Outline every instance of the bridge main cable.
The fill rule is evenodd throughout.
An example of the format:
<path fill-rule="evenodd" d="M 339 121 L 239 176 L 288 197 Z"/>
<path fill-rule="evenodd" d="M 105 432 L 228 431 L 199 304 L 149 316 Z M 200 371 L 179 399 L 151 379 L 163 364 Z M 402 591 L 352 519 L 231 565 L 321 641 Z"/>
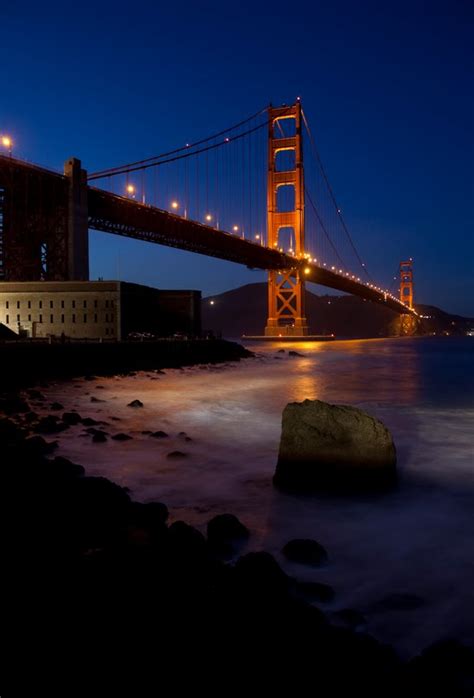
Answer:
<path fill-rule="evenodd" d="M 162 160 L 183 151 L 191 151 L 198 146 L 215 139 L 237 129 L 267 112 L 268 106 L 256 112 L 256 113 L 233 125 L 216 133 L 192 143 L 158 155 L 123 165 L 91 173 L 87 179 L 92 180 L 122 174 L 126 172 L 136 171 L 138 169 L 145 169 L 152 166 L 171 162 L 175 159 Z M 260 126 L 256 127 L 238 135 L 241 137 L 265 126 L 267 122 L 266 121 Z M 226 143 L 238 139 L 234 136 L 213 146 L 217 147 Z M 202 149 L 198 151 L 188 152 L 187 157 L 206 151 L 208 149 Z"/>

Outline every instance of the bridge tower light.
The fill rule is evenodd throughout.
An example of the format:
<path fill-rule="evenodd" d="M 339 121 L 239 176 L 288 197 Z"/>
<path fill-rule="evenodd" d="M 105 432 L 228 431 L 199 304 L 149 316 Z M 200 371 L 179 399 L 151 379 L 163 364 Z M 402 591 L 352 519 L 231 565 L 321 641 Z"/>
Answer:
<path fill-rule="evenodd" d="M 413 271 L 413 261 L 411 257 L 409 260 L 400 262 L 400 286 L 399 290 L 400 294 L 400 301 L 412 311 L 414 308 L 414 294 Z"/>
<path fill-rule="evenodd" d="M 5 135 L 1 137 L 1 143 L 3 147 L 7 149 L 10 157 L 12 156 L 13 141 L 12 140 L 10 136 Z"/>

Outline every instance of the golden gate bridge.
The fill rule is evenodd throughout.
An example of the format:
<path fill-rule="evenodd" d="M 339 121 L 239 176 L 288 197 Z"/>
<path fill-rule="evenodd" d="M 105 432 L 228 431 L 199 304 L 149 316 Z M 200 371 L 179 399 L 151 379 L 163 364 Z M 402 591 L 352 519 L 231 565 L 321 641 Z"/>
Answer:
<path fill-rule="evenodd" d="M 87 174 L 78 159 L 67 160 L 62 174 L 7 156 L 0 156 L 0 281 L 87 280 L 89 272 L 88 229 L 92 229 L 219 258 L 268 272 L 268 318 L 264 333 L 268 336 L 307 336 L 308 326 L 304 305 L 305 283 L 315 283 L 379 303 L 408 318 L 417 316 L 413 303 L 413 261 L 401 261 L 399 296 L 392 286 L 385 288 L 373 280 L 346 224 L 323 165 L 300 100 L 289 106 L 267 107 L 224 130 L 156 156 Z"/>

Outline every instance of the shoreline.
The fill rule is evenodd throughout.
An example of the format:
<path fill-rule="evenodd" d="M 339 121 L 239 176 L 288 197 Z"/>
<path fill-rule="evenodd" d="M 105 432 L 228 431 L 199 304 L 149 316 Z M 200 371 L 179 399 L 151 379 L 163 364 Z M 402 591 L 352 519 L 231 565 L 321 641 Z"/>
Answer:
<path fill-rule="evenodd" d="M 42 580 L 41 595 L 35 588 L 25 607 L 29 616 L 34 619 L 46 597 L 53 629 L 58 622 L 63 637 L 70 639 L 84 627 L 131 653 L 154 648 L 166 657 L 168 638 L 193 638 L 188 647 L 180 647 L 180 659 L 187 661 L 197 657 L 204 663 L 209 653 L 229 677 L 243 646 L 261 655 L 261 642 L 277 662 L 286 665 L 273 675 L 262 674 L 262 667 L 252 669 L 277 687 L 282 679 L 311 686 L 316 671 L 318 687 L 364 690 L 366 695 L 396 696 L 414 690 L 418 695 L 433 694 L 442 687 L 449 696 L 464 696 L 464 683 L 474 681 L 466 667 L 471 651 L 454 641 L 437 644 L 409 662 L 401 661 L 394 650 L 357 628 L 357 617 L 342 618 L 339 625 L 315 604 L 314 596 L 331 590 L 288 576 L 268 552 L 241 554 L 239 540 L 231 540 L 232 556 L 227 548 L 218 552 L 208 537 L 181 521 L 168 524 L 167 507 L 159 502 L 144 504 L 132 501 L 127 490 L 102 477 L 87 477 L 82 467 L 64 458 L 54 458 L 54 447 L 35 436 L 34 422 L 27 424 L 19 412 L 14 410 L 0 422 L 3 443 L 20 503 L 19 517 L 26 526 L 26 540 L 17 541 L 28 575 L 41 560 Z M 58 575 L 67 585 L 69 615 L 72 611 L 73 622 L 63 629 L 60 617 L 65 607 L 50 591 Z M 144 618 L 160 630 L 160 640 L 150 647 L 144 633 Z M 195 627 L 205 627 L 210 636 L 201 654 Z"/>

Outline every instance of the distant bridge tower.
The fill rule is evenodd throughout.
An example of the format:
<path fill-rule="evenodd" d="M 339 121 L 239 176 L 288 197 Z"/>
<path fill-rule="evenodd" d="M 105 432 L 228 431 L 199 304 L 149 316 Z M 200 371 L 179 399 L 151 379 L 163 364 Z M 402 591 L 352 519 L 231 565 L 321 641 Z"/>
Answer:
<path fill-rule="evenodd" d="M 413 289 L 414 286 L 413 281 L 413 261 L 411 257 L 408 261 L 400 262 L 400 299 L 403 304 L 407 306 L 411 310 L 415 309 L 413 300 L 414 296 Z"/>
<path fill-rule="evenodd" d="M 289 107 L 269 108 L 268 170 L 267 187 L 267 234 L 268 246 L 272 248 L 280 248 L 280 230 L 290 228 L 294 241 L 293 251 L 297 258 L 302 258 L 304 254 L 304 181 L 302 139 L 302 120 L 301 105 L 299 101 L 294 105 Z M 298 269 L 280 271 L 268 271 L 268 317 L 264 334 L 268 336 L 280 336 L 285 335 L 300 336 L 309 334 L 304 310 L 305 294 L 305 285 Z M 278 204 L 278 189 L 288 185 L 294 189 L 294 208 L 290 211 L 280 211 Z M 278 154 L 285 151 L 294 152 L 294 167 L 290 169 L 281 169 L 278 165 Z M 293 123 L 281 124 L 285 120 L 292 120 Z M 291 134 L 285 136 L 285 131 Z"/>

